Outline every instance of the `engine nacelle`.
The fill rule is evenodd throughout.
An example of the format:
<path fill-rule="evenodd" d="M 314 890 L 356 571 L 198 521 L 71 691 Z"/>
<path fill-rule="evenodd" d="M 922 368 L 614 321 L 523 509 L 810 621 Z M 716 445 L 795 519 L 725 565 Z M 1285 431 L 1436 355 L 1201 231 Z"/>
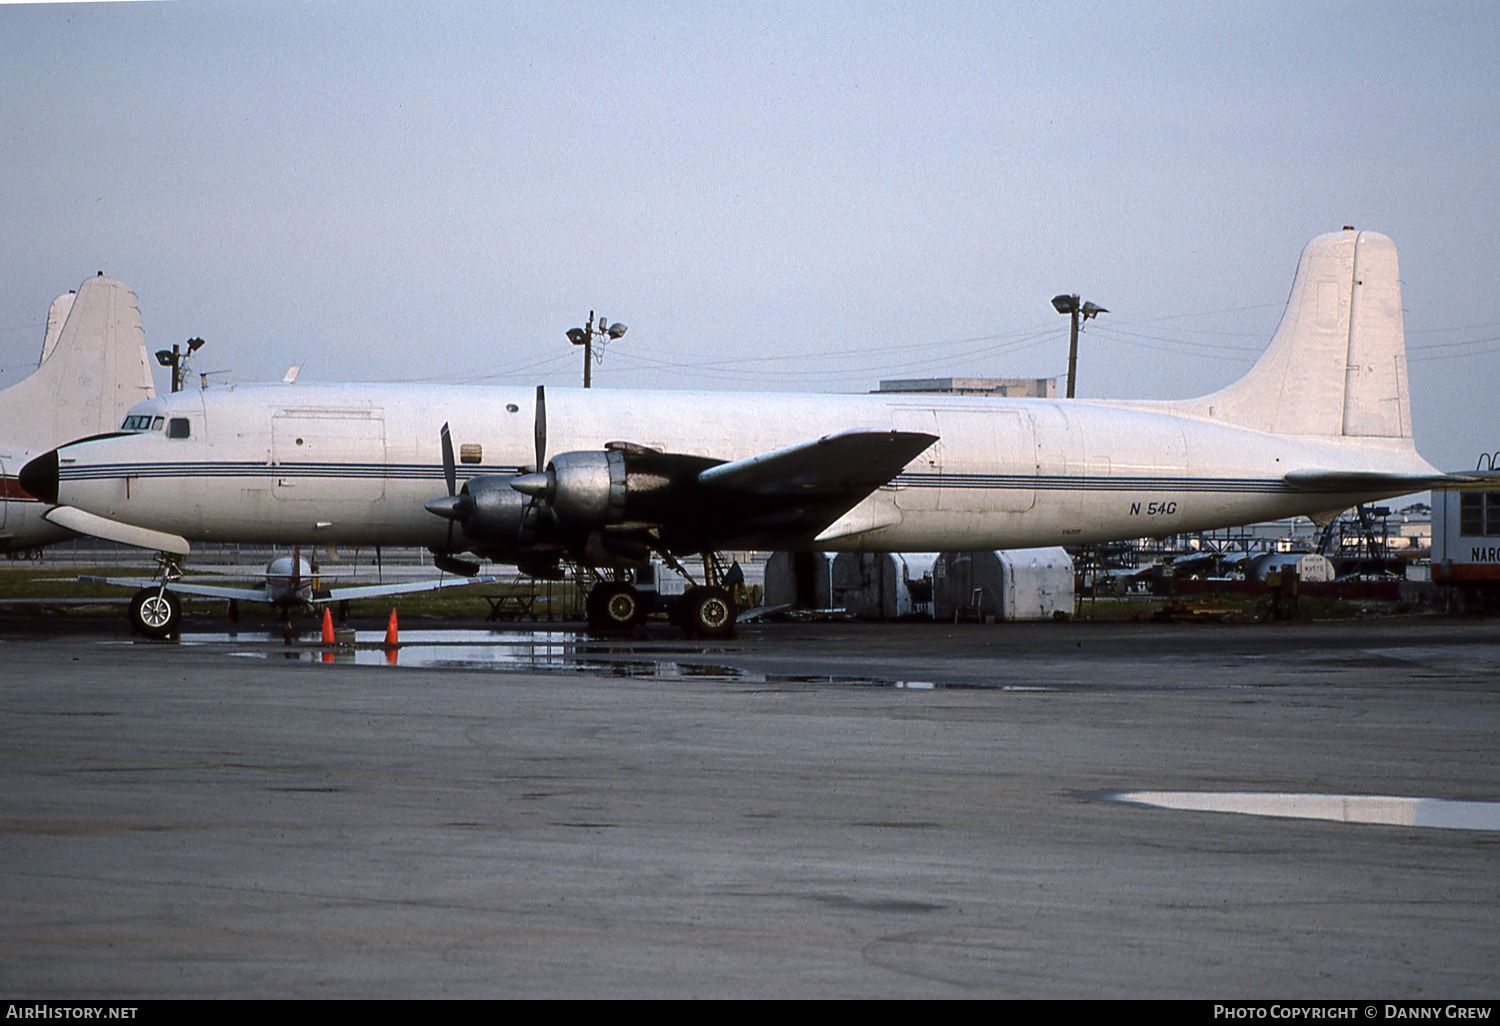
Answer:
<path fill-rule="evenodd" d="M 509 548 L 531 544 L 536 538 L 537 513 L 528 498 L 512 488 L 510 476 L 482 475 L 470 479 L 463 487 L 459 501 L 462 511 L 460 521 L 463 533 L 472 541 L 488 545 L 497 545 Z"/>
<path fill-rule="evenodd" d="M 626 503 L 626 470 L 624 453 L 616 450 L 603 451 L 578 451 L 559 454 L 548 463 L 548 475 L 552 478 L 549 498 L 551 507 L 563 524 L 578 527 L 596 527 L 622 520 Z"/>

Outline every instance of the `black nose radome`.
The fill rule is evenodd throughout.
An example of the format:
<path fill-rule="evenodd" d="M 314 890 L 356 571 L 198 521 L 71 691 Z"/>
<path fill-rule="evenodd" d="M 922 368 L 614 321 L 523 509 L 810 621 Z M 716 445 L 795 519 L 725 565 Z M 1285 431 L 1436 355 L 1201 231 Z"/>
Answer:
<path fill-rule="evenodd" d="M 58 451 L 54 449 L 28 462 L 19 472 L 18 479 L 21 487 L 29 494 L 47 504 L 56 505 L 58 500 L 59 474 L 59 464 Z"/>

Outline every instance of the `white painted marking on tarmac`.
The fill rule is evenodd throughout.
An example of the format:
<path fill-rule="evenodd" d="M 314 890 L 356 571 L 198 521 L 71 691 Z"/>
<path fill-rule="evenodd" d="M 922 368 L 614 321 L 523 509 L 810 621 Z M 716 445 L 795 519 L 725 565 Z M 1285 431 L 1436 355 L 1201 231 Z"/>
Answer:
<path fill-rule="evenodd" d="M 1110 796 L 1113 800 L 1173 810 L 1217 812 L 1259 816 L 1443 829 L 1500 831 L 1500 802 L 1390 796 L 1299 793 L 1153 791 L 1118 792 Z"/>

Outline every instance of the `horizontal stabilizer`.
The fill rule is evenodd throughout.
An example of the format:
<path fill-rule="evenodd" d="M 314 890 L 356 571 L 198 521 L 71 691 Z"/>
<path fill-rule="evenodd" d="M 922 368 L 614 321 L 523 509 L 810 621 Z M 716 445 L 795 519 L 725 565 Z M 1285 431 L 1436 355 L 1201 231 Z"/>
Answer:
<path fill-rule="evenodd" d="M 719 490 L 744 492 L 762 496 L 801 496 L 838 494 L 851 496 L 850 506 L 897 475 L 909 462 L 939 439 L 931 434 L 880 429 L 855 429 L 825 436 L 817 440 L 710 467 L 698 474 L 698 482 Z"/>
<path fill-rule="evenodd" d="M 1379 492 L 1387 494 L 1404 494 L 1464 480 L 1461 476 L 1386 473 L 1375 471 L 1357 471 L 1309 469 L 1288 472 L 1283 479 L 1288 485 L 1303 491 L 1322 493 L 1341 493 Z"/>
<path fill-rule="evenodd" d="M 68 506 L 57 506 L 43 515 L 47 521 L 77 533 L 119 543 L 177 555 L 187 555 L 191 551 L 188 542 L 181 536 L 139 527 L 111 520 Z"/>

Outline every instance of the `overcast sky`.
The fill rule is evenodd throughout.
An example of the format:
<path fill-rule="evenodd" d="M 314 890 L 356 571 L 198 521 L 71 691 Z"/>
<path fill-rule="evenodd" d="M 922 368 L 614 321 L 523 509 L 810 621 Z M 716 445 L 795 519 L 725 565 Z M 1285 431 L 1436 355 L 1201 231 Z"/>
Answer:
<path fill-rule="evenodd" d="M 1472 468 L 1478 452 L 1499 450 L 1500 298 L 1495 251 L 1500 240 L 1500 9 L 1492 3 L 696 3 L 190 2 L 0 6 L 0 384 L 34 368 L 50 299 L 100 269 L 137 290 L 150 349 L 204 336 L 195 367 L 219 382 L 278 379 L 292 363 L 309 379 L 579 384 L 582 357 L 563 335 L 595 310 L 630 327 L 594 369 L 598 387 L 869 391 L 884 377 L 1064 375 L 1068 323 L 1049 306 L 1054 293 L 1077 292 L 1112 311 L 1089 326 L 1080 346 L 1080 396 L 1179 397 L 1211 391 L 1243 373 L 1275 330 L 1303 244 L 1346 223 L 1390 234 L 1401 256 L 1415 428 L 1420 450 L 1444 469 Z"/>

